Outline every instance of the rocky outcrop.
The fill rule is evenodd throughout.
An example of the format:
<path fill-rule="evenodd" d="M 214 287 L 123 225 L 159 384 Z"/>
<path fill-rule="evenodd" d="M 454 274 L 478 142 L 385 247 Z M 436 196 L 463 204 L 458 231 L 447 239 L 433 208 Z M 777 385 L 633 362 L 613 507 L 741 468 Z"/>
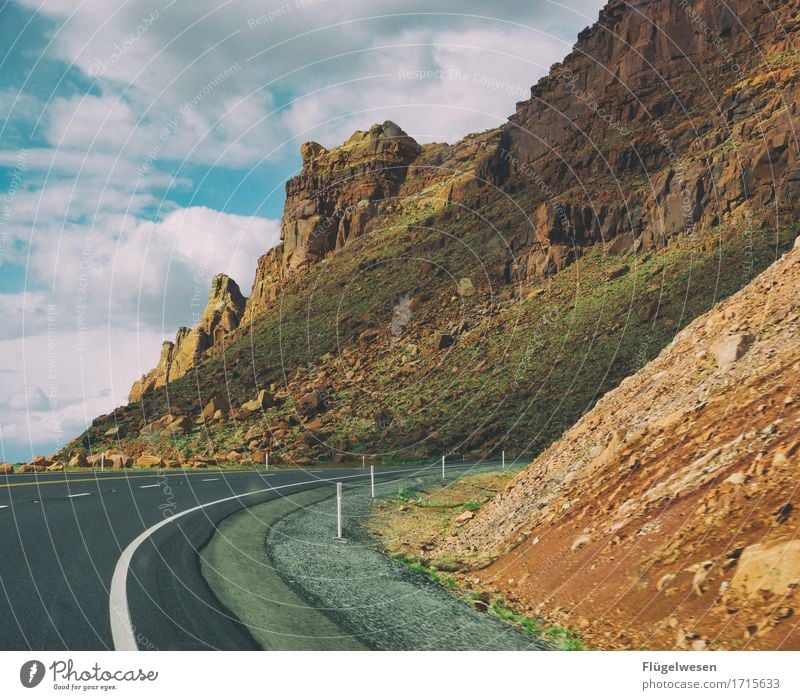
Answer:
<path fill-rule="evenodd" d="M 197 325 L 191 329 L 182 326 L 178 331 L 174 342 L 167 341 L 163 343 L 158 365 L 134 384 L 129 395 L 129 401 L 133 403 L 140 400 L 145 393 L 164 386 L 168 382 L 183 375 L 200 361 L 206 353 L 223 346 L 226 335 L 238 327 L 244 314 L 246 302 L 235 281 L 224 274 L 218 274 L 213 278 L 208 302 Z"/>
<path fill-rule="evenodd" d="M 602 242 L 614 253 L 663 246 L 675 236 L 689 235 L 737 217 L 749 218 L 754 210 L 768 205 L 795 217 L 800 210 L 800 173 L 797 140 L 791 123 L 800 115 L 798 58 L 795 50 L 798 22 L 795 5 L 739 1 L 724 3 L 659 0 L 612 0 L 601 13 L 597 24 L 581 33 L 574 50 L 532 89 L 531 99 L 520 103 L 504 130 L 504 144 L 488 161 L 487 169 L 508 173 L 502 181 L 506 189 L 538 191 L 539 206 L 510 243 L 517 256 L 516 267 L 525 278 L 554 274 L 583 254 L 587 247 Z"/>

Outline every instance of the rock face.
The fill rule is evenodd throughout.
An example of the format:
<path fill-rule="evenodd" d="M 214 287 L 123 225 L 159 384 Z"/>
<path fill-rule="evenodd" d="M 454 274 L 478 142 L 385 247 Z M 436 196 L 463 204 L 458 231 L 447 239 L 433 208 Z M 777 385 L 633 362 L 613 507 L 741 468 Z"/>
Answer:
<path fill-rule="evenodd" d="M 687 326 L 657 358 L 608 394 L 498 495 L 452 541 L 441 544 L 439 557 L 477 551 L 502 555 L 491 567 L 476 573 L 482 588 L 497 588 L 542 616 L 581 630 L 594 646 L 675 647 L 670 619 L 697 620 L 694 630 L 682 630 L 678 648 L 687 648 L 697 639 L 714 640 L 715 647 L 799 648 L 800 636 L 792 610 L 800 609 L 800 543 L 796 538 L 800 440 L 800 406 L 793 394 L 800 365 L 800 247 L 796 246 L 746 287 Z M 717 358 L 707 350 L 718 337 L 723 339 Z M 505 554 L 526 533 L 536 536 Z M 594 619 L 598 604 L 605 611 L 603 620 Z M 524 574 L 525 585 L 507 583 Z M 593 619 L 592 625 L 580 625 L 583 618 Z M 614 636 L 623 629 L 625 642 Z M 777 605 L 786 609 L 776 619 Z"/>
<path fill-rule="evenodd" d="M 246 300 L 241 293 L 236 282 L 224 274 L 218 274 L 213 278 L 208 302 L 198 324 L 192 330 L 184 327 L 179 329 L 174 342 L 167 341 L 163 343 L 158 365 L 133 384 L 128 400 L 132 403 L 140 400 L 143 394 L 161 387 L 184 374 L 201 360 L 206 353 L 222 347 L 226 335 L 238 327 L 244 314 Z"/>

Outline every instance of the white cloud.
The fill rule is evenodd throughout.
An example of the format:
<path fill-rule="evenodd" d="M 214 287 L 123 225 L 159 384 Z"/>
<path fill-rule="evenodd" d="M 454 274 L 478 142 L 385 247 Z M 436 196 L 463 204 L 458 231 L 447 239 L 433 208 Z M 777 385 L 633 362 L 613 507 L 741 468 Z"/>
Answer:
<path fill-rule="evenodd" d="M 109 327 L 95 329 L 87 333 L 81 347 L 76 346 L 76 333 L 59 328 L 17 339 L 0 341 L 0 366 L 14 368 L 0 375 L 0 434 L 5 459 L 27 459 L 39 452 L 51 452 L 88 427 L 94 417 L 126 402 L 127 394 L 131 384 L 152 362 L 149 349 L 160 344 L 160 334 L 149 332 L 124 331 Z"/>

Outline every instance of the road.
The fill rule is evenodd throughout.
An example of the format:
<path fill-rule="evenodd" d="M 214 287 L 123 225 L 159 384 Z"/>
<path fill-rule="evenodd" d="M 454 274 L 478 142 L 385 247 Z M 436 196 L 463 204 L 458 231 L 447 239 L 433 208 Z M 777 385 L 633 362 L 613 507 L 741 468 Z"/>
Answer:
<path fill-rule="evenodd" d="M 241 508 L 336 481 L 369 478 L 362 469 L 340 469 L 265 471 L 113 472 L 8 475 L 0 477 L 0 649 L 88 650 L 127 649 L 259 649 L 246 628 L 219 603 L 200 574 L 198 551 L 209 541 L 218 523 Z M 379 480 L 417 471 L 422 467 L 386 467 L 376 473 Z"/>

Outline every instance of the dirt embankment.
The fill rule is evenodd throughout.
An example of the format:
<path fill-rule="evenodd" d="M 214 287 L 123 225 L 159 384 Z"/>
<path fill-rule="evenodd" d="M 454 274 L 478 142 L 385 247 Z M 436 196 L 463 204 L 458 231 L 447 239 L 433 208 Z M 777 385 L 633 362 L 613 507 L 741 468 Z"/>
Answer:
<path fill-rule="evenodd" d="M 522 611 L 579 631 L 588 645 L 598 648 L 707 649 L 800 649 L 800 516 L 798 512 L 800 463 L 800 330 L 800 245 L 792 250 L 738 293 L 689 325 L 657 358 L 608 394 L 557 442 L 491 500 L 454 528 L 431 529 L 428 556 L 433 559 L 493 560 L 492 565 L 462 576 L 473 586 L 501 595 Z"/>

